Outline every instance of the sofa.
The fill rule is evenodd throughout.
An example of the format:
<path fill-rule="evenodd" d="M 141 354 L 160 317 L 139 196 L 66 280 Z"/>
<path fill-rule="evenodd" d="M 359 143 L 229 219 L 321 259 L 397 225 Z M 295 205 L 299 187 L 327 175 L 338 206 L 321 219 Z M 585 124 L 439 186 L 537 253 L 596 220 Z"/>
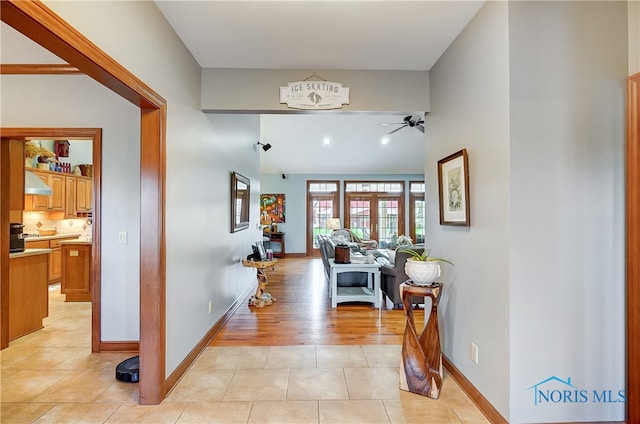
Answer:
<path fill-rule="evenodd" d="M 390 262 L 381 265 L 381 289 L 383 293 L 393 304 L 395 309 L 402 309 L 402 299 L 399 292 L 399 285 L 409 279 L 404 270 L 406 261 L 411 255 L 403 250 L 405 249 L 401 247 L 396 249 L 394 254 L 389 255 Z M 423 304 L 425 300 L 421 297 L 415 295 L 411 302 L 414 304 Z M 424 250 L 424 246 L 409 246 L 407 247 L 421 254 Z"/>
<path fill-rule="evenodd" d="M 326 235 L 318 235 L 317 239 L 324 267 L 325 276 L 329 281 L 330 277 L 330 266 L 329 261 L 335 257 L 335 244 L 331 237 Z M 368 282 L 367 273 L 363 272 L 349 272 L 347 273 L 340 273 L 337 277 L 337 285 L 340 287 L 366 287 Z"/>

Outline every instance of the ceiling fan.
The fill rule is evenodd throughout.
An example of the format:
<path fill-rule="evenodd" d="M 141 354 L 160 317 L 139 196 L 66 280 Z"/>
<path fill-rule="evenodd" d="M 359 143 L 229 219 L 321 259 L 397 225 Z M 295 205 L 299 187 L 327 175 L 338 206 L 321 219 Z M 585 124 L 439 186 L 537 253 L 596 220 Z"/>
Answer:
<path fill-rule="evenodd" d="M 386 134 L 392 134 L 398 131 L 403 128 L 408 127 L 415 128 L 424 133 L 424 119 L 420 115 L 416 114 L 417 115 L 409 115 L 404 117 L 403 122 L 393 123 L 383 123 L 379 125 L 402 125 Z"/>

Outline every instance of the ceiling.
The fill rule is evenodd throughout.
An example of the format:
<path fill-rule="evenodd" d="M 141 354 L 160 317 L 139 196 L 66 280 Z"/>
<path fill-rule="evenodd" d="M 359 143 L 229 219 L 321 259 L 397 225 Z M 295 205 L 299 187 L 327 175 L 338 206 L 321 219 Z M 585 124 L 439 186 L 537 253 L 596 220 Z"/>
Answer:
<path fill-rule="evenodd" d="M 156 5 L 201 66 L 207 68 L 307 69 L 380 70 L 429 70 L 483 4 L 483 1 L 361 1 L 304 1 L 215 1 L 155 0 Z"/>
<path fill-rule="evenodd" d="M 156 5 L 202 68 L 310 69 L 321 75 L 321 69 L 362 70 L 429 70 L 481 7 L 484 1 L 374 1 L 356 0 L 222 1 L 212 0 L 184 1 L 155 0 Z M 389 143 L 383 146 L 379 141 L 396 126 L 380 126 L 381 123 L 402 122 L 407 111 L 396 114 L 349 114 L 331 113 L 261 115 L 261 142 L 272 144 L 272 149 L 261 153 L 261 173 L 423 174 L 426 136 L 414 128 L 405 128 L 389 136 Z M 56 63 L 51 54 L 31 46 L 20 50 L 25 57 L 8 60 L 3 53 L 2 63 Z M 18 38 L 13 30 L 2 23 L 2 37 Z M 326 136 L 332 141 L 329 145 L 322 144 Z M 19 42 L 34 44 L 25 38 Z"/>

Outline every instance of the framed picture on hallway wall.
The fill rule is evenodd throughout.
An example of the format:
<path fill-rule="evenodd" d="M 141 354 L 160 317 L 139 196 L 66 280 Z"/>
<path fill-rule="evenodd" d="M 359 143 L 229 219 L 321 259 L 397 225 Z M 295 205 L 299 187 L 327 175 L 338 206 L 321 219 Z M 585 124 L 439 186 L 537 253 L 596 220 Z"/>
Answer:
<path fill-rule="evenodd" d="M 260 199 L 261 222 L 276 223 L 285 223 L 285 194 L 261 194 Z"/>
<path fill-rule="evenodd" d="M 438 161 L 439 211 L 440 209 L 440 225 L 470 226 L 469 183 L 467 149 L 463 149 Z"/>

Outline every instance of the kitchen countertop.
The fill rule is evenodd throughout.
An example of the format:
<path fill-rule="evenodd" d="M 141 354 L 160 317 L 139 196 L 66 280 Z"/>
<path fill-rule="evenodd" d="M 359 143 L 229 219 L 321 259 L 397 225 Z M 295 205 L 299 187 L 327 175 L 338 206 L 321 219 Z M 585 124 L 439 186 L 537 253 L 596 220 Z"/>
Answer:
<path fill-rule="evenodd" d="M 24 252 L 20 252 L 10 253 L 9 255 L 10 260 L 11 259 L 24 257 L 38 255 L 48 254 L 52 252 L 52 249 L 45 248 L 41 248 L 39 249 L 27 249 L 26 248 Z"/>
<path fill-rule="evenodd" d="M 60 242 L 59 244 L 62 245 L 92 245 L 92 242 L 87 240 L 73 239 L 75 240 L 65 240 Z"/>
<path fill-rule="evenodd" d="M 79 233 L 75 233 L 71 234 L 58 234 L 50 236 L 44 236 L 32 237 L 24 238 L 25 243 L 28 243 L 34 241 L 42 241 L 55 239 L 66 238 L 77 238 L 81 236 L 81 234 Z"/>

